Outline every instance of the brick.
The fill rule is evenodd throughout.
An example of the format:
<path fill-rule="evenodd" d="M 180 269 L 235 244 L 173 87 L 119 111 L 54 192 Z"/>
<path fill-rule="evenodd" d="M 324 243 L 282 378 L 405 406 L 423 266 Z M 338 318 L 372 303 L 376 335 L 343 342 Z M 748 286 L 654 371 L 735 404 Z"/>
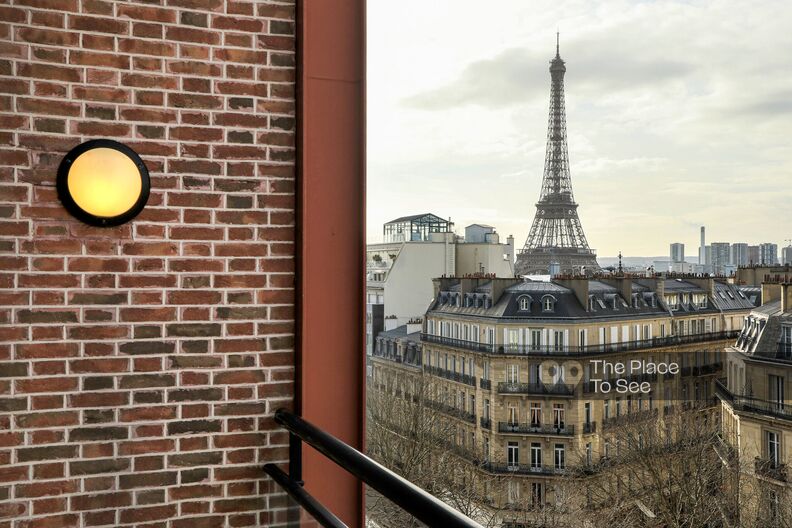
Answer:
<path fill-rule="evenodd" d="M 190 421 L 185 421 L 169 422 L 167 426 L 168 435 L 172 435 L 196 433 L 206 433 L 219 432 L 221 429 L 221 422 L 216 420 L 194 420 Z"/>
<path fill-rule="evenodd" d="M 58 446 L 52 446 L 25 448 L 21 448 L 17 450 L 17 457 L 19 462 L 25 462 L 45 460 L 52 460 L 77 457 L 78 447 L 75 445 L 60 445 Z"/>
<path fill-rule="evenodd" d="M 119 386 L 122 389 L 156 387 L 167 387 L 175 385 L 175 379 L 173 375 L 169 374 L 139 374 L 137 375 L 128 375 L 124 376 L 120 379 Z"/>
<path fill-rule="evenodd" d="M 119 484 L 121 489 L 128 489 L 144 487 L 160 487 L 169 486 L 177 484 L 179 474 L 175 471 L 162 471 L 164 472 L 142 473 L 123 475 L 119 476 Z"/>
<path fill-rule="evenodd" d="M 83 495 L 75 496 L 70 499 L 70 505 L 72 510 L 80 511 L 89 510 L 95 510 L 107 508 L 116 508 L 128 506 L 132 503 L 132 495 L 128 492 L 117 492 L 92 495 Z"/>
<path fill-rule="evenodd" d="M 125 427 L 90 427 L 86 428 L 80 428 L 69 430 L 69 442 L 93 441 L 125 439 L 129 437 L 129 430 Z"/>

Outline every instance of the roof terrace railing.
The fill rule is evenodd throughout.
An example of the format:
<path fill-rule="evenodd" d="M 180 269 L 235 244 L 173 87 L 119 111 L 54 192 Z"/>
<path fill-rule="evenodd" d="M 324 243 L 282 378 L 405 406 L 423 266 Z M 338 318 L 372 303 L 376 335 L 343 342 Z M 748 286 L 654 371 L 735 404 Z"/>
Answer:
<path fill-rule="evenodd" d="M 299 451 L 299 442 L 304 442 L 351 474 L 359 479 L 426 525 L 432 527 L 455 528 L 482 528 L 480 525 L 443 502 L 345 443 L 298 416 L 284 410 L 278 410 L 275 414 L 275 421 L 286 428 L 290 433 L 290 453 L 293 458 Z M 289 476 L 274 464 L 266 464 L 263 470 L 281 485 L 288 495 L 308 512 L 325 528 L 346 528 L 346 525 L 309 494 L 302 487 L 299 463 L 290 463 Z"/>

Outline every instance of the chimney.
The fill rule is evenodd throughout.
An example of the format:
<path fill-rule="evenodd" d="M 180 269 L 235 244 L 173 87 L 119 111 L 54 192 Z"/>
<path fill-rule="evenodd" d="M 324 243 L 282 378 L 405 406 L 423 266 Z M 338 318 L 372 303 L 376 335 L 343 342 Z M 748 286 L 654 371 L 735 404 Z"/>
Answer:
<path fill-rule="evenodd" d="M 611 277 L 599 279 L 602 282 L 616 288 L 622 297 L 628 304 L 632 304 L 632 280 L 630 277 L 621 276 L 617 277 Z"/>
<path fill-rule="evenodd" d="M 781 299 L 781 309 L 783 313 L 792 313 L 792 283 L 786 282 L 781 285 L 782 286 Z"/>
<path fill-rule="evenodd" d="M 557 278 L 552 280 L 552 282 L 567 288 L 571 289 L 580 303 L 587 312 L 589 308 L 588 298 L 589 294 L 589 279 L 586 277 L 571 277 L 569 278 Z"/>
<path fill-rule="evenodd" d="M 715 296 L 715 280 L 710 277 L 705 277 L 701 278 L 695 277 L 697 278 L 684 278 L 683 280 L 690 283 L 694 284 L 703 289 L 707 291 L 707 293 L 711 298 Z"/>

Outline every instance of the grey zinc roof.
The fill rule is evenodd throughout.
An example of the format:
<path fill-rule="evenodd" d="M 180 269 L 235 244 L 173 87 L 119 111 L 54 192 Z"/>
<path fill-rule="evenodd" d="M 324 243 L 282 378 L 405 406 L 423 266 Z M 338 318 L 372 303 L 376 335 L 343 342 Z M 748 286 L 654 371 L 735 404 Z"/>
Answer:
<path fill-rule="evenodd" d="M 572 291 L 555 283 L 538 281 L 525 281 L 512 286 L 506 289 L 506 292 L 536 292 L 559 293 L 564 293 Z"/>
<path fill-rule="evenodd" d="M 756 305 L 747 297 L 742 297 L 737 286 L 730 284 L 715 282 L 715 295 L 712 297 L 716 307 L 721 310 L 740 310 L 753 308 Z"/>
<path fill-rule="evenodd" d="M 698 286 L 680 279 L 666 279 L 664 282 L 664 287 L 665 291 L 670 292 L 677 292 L 681 291 L 690 292 L 705 292 L 705 290 Z"/>

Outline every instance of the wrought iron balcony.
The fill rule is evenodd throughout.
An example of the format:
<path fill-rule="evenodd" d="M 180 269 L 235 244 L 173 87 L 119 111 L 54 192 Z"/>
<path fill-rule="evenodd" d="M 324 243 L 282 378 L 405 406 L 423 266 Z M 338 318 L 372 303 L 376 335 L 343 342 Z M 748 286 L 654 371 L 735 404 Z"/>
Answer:
<path fill-rule="evenodd" d="M 498 422 L 498 433 L 504 433 L 527 434 L 558 435 L 574 435 L 575 429 L 574 425 L 570 425 L 562 424 L 558 426 L 554 425 L 523 423 Z"/>
<path fill-rule="evenodd" d="M 475 425 L 476 419 L 476 415 L 445 403 L 427 400 L 427 404 L 433 408 L 448 415 L 468 422 Z"/>
<path fill-rule="evenodd" d="M 549 395 L 572 396 L 575 392 L 575 388 L 573 385 L 565 384 L 526 383 L 520 383 L 500 382 L 498 385 L 498 392 L 502 394 L 526 394 Z"/>
<path fill-rule="evenodd" d="M 659 411 L 656 409 L 645 409 L 640 411 L 630 412 L 618 416 L 614 416 L 603 419 L 602 424 L 604 428 L 618 426 L 630 423 L 634 423 L 639 421 L 646 420 L 657 417 Z"/>
<path fill-rule="evenodd" d="M 480 387 L 485 390 L 491 390 L 491 380 L 482 378 L 480 378 Z"/>
<path fill-rule="evenodd" d="M 583 424 L 583 433 L 586 434 L 590 434 L 596 432 L 596 422 L 587 422 Z"/>
<path fill-rule="evenodd" d="M 555 356 L 571 357 L 610 354 L 620 352 L 699 343 L 736 339 L 740 334 L 739 330 L 659 337 L 649 339 L 615 343 L 580 346 L 567 346 L 545 345 L 491 344 L 469 341 L 422 333 L 421 338 L 423 342 L 437 344 L 450 347 L 497 355 L 516 355 L 532 357 Z"/>
<path fill-rule="evenodd" d="M 774 460 L 756 457 L 754 466 L 756 474 L 761 476 L 767 478 L 782 482 L 789 482 L 789 478 L 786 464 L 781 464 Z"/>
<path fill-rule="evenodd" d="M 430 366 L 426 366 L 425 371 L 433 375 L 468 385 L 474 387 L 476 386 L 476 381 L 474 376 L 460 373 L 438 367 Z"/>
<path fill-rule="evenodd" d="M 714 374 L 718 372 L 722 369 L 722 362 L 714 362 L 703 365 L 691 366 L 682 367 L 681 371 L 681 375 L 685 377 L 690 376 L 702 376 L 707 375 Z"/>
<path fill-rule="evenodd" d="M 480 419 L 480 424 L 482 428 L 489 430 L 491 430 L 492 427 L 492 423 L 490 419 L 486 419 L 482 416 Z"/>
<path fill-rule="evenodd" d="M 752 397 L 735 394 L 728 390 L 724 380 L 716 379 L 715 384 L 715 395 L 737 411 L 747 412 L 769 416 L 786 420 L 792 420 L 792 405 L 784 403 L 786 401 L 773 401 L 763 400 Z"/>
<path fill-rule="evenodd" d="M 497 463 L 487 462 L 482 464 L 482 468 L 492 473 L 501 474 L 536 475 L 556 475 L 564 473 L 567 469 L 563 468 L 557 468 L 547 465 L 525 464 L 519 464 Z"/>

